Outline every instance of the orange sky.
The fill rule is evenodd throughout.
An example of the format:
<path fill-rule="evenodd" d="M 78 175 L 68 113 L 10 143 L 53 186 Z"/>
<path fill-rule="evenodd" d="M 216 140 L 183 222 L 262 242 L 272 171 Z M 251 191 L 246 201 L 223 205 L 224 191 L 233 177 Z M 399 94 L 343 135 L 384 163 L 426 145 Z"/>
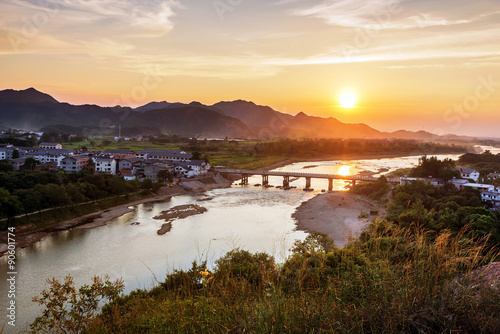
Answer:
<path fill-rule="evenodd" d="M 499 136 L 500 112 L 500 8 L 497 1 L 343 0 L 218 0 L 212 1 L 162 0 L 0 0 L 0 89 L 34 87 L 62 101 L 78 104 L 122 105 L 139 106 L 154 100 L 189 102 L 195 100 L 209 105 L 224 100 L 246 99 L 291 114 L 299 112 L 325 117 L 335 117 L 344 122 L 363 122 L 379 130 L 390 131 L 401 129 L 424 130 L 440 134 L 451 133 L 486 136 Z M 347 89 L 358 95 L 356 109 L 339 108 L 338 95 Z"/>

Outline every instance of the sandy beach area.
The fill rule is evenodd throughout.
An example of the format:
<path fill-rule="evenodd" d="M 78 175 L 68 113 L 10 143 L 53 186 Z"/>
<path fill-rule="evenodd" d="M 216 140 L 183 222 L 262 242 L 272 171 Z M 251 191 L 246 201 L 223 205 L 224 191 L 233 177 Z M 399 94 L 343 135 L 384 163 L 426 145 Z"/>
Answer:
<path fill-rule="evenodd" d="M 320 194 L 308 201 L 301 204 L 292 216 L 297 220 L 297 229 L 307 232 L 319 232 L 328 234 L 334 240 L 337 247 L 342 247 L 348 242 L 351 237 L 357 238 L 363 230 L 367 228 L 374 216 L 369 214 L 371 210 L 378 210 L 377 203 L 369 200 L 365 197 L 344 192 L 332 192 L 330 193 Z"/>

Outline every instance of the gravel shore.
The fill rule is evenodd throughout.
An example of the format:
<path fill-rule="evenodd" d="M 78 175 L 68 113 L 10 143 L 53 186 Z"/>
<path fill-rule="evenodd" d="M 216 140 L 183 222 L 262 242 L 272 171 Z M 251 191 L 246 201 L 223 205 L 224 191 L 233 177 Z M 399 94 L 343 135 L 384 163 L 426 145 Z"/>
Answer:
<path fill-rule="evenodd" d="M 307 232 L 319 232 L 328 234 L 334 240 L 337 247 L 342 247 L 348 242 L 350 237 L 358 237 L 363 230 L 367 228 L 374 216 L 369 215 L 371 210 L 377 210 L 377 204 L 362 196 L 352 194 L 344 192 L 332 192 L 319 195 L 300 205 L 292 216 L 297 222 L 297 229 Z"/>

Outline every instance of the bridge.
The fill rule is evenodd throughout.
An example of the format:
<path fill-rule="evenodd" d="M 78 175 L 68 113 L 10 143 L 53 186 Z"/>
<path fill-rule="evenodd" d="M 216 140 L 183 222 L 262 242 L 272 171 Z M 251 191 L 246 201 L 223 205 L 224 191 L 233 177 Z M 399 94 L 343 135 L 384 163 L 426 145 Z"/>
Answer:
<path fill-rule="evenodd" d="M 352 181 L 353 186 L 358 181 L 363 181 L 374 182 L 378 180 L 378 178 L 368 176 L 354 175 L 326 174 L 307 173 L 297 172 L 269 171 L 257 171 L 251 170 L 231 169 L 215 168 L 214 171 L 224 174 L 238 174 L 242 176 L 242 185 L 248 185 L 248 177 L 254 175 L 258 175 L 262 176 L 262 185 L 265 186 L 269 184 L 268 176 L 278 176 L 283 177 L 283 187 L 289 187 L 290 182 L 290 178 L 299 178 L 304 177 L 306 180 L 306 185 L 305 190 L 310 189 L 311 185 L 311 179 L 315 178 L 318 179 L 328 179 L 329 182 L 328 191 L 333 191 L 333 180 L 337 179 L 341 180 Z M 390 183 L 400 183 L 400 179 L 386 179 Z"/>

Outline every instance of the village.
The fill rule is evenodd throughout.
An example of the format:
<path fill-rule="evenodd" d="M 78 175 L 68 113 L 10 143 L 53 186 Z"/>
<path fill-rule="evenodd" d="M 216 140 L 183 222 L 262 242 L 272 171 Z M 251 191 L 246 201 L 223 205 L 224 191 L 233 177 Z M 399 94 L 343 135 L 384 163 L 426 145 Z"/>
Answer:
<path fill-rule="evenodd" d="M 424 180 L 435 186 L 440 187 L 444 186 L 447 183 L 451 183 L 460 191 L 466 188 L 470 188 L 478 190 L 481 194 L 481 198 L 483 202 L 490 202 L 492 211 L 500 211 L 500 189 L 496 187 L 492 184 L 478 183 L 480 178 L 480 174 L 476 169 L 458 167 L 454 169 L 460 173 L 460 178 L 454 178 L 448 181 L 441 178 L 435 178 L 431 176 L 427 178 L 410 177 L 404 176 L 400 178 L 400 183 L 401 185 L 418 180 Z M 494 181 L 500 178 L 500 173 L 489 173 L 485 179 L 487 180 Z"/>
<path fill-rule="evenodd" d="M 210 163 L 200 159 L 193 159 L 193 155 L 180 150 L 143 149 L 140 153 L 129 150 L 117 150 L 109 149 L 102 152 L 83 152 L 75 150 L 62 149 L 61 143 L 49 143 L 43 142 L 37 147 L 19 147 L 7 144 L 0 144 L 0 160 L 6 160 L 13 165 L 14 170 L 62 170 L 69 173 L 81 171 L 89 166 L 93 166 L 96 173 L 107 173 L 123 177 L 126 180 L 142 180 L 149 179 L 154 182 L 158 182 L 158 174 L 165 171 L 178 178 L 190 178 L 205 175 L 210 168 Z"/>

